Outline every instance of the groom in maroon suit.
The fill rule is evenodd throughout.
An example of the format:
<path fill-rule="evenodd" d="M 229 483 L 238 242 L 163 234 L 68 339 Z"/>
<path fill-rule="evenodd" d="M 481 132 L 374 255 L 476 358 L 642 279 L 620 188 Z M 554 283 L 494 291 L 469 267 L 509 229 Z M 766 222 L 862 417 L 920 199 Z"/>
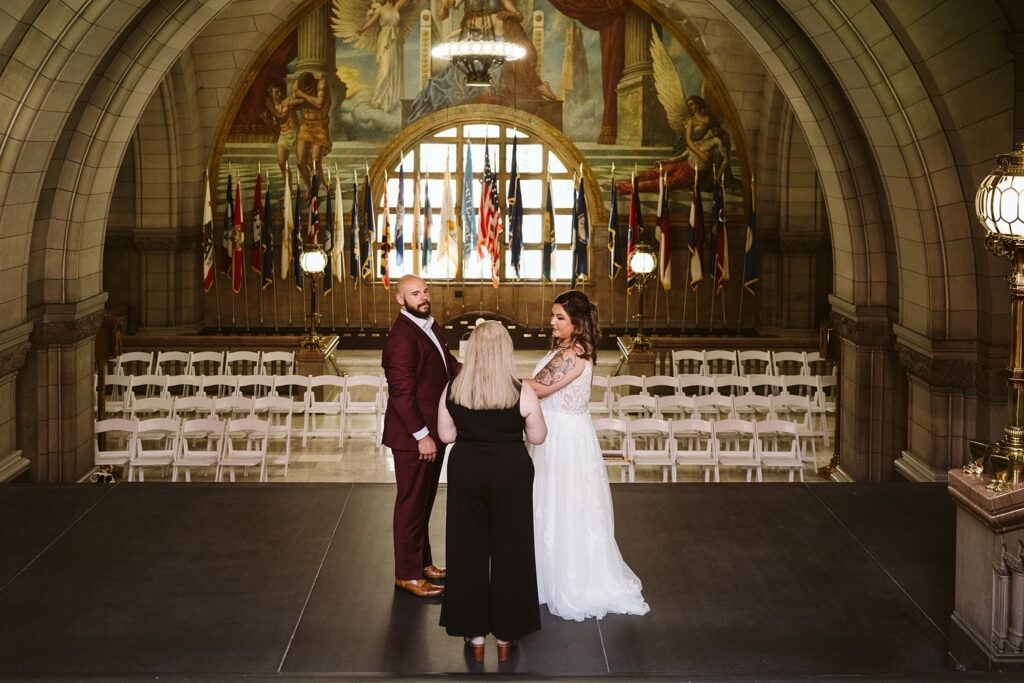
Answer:
<path fill-rule="evenodd" d="M 445 450 L 437 434 L 437 417 L 438 403 L 445 386 L 461 367 L 450 351 L 439 326 L 432 317 L 429 290 L 425 281 L 413 275 L 406 275 L 399 280 L 396 298 L 402 308 L 387 336 L 381 361 L 388 381 L 389 396 L 384 423 L 383 443 L 392 449 L 397 483 L 397 494 L 393 522 L 396 586 L 422 598 L 442 595 L 443 587 L 428 581 L 445 578 L 445 570 L 434 566 L 430 548 L 428 524 L 436 493 Z"/>

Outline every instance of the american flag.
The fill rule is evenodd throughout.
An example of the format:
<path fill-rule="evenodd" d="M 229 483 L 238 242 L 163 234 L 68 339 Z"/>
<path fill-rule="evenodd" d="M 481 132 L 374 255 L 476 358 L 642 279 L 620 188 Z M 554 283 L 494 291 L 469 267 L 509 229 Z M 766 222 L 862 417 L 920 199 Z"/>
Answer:
<path fill-rule="evenodd" d="M 492 171 L 489 159 L 489 148 L 485 145 L 485 162 L 484 167 L 483 190 L 481 197 L 480 218 L 480 235 L 478 245 L 478 249 L 490 255 L 491 263 L 491 277 L 493 287 L 497 288 L 499 284 L 500 254 L 500 236 L 502 232 L 502 213 L 499 206 L 497 177 Z"/>

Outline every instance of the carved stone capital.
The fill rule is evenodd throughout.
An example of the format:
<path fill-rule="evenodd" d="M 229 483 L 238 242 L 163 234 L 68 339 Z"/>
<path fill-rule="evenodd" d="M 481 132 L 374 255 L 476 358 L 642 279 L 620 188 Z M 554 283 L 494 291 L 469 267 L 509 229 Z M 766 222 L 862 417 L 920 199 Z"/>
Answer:
<path fill-rule="evenodd" d="M 831 314 L 832 326 L 839 334 L 842 339 L 848 340 L 861 347 L 887 347 L 891 345 L 892 333 L 892 326 L 890 321 L 876 318 L 864 320 L 855 320 L 833 310 Z"/>
<path fill-rule="evenodd" d="M 95 337 L 102 323 L 105 313 L 104 311 L 96 311 L 72 320 L 61 319 L 55 320 L 42 320 L 36 323 L 36 327 L 32 335 L 32 344 L 38 349 L 46 349 L 61 346 L 72 346 L 83 340 Z"/>
<path fill-rule="evenodd" d="M 24 341 L 0 350 L 0 377 L 12 374 L 19 370 L 23 364 L 31 347 L 30 341 Z"/>
<path fill-rule="evenodd" d="M 897 341 L 896 351 L 900 364 L 912 375 L 920 379 L 933 388 L 949 389 L 972 395 L 978 391 L 979 363 L 973 360 L 933 358 Z"/>

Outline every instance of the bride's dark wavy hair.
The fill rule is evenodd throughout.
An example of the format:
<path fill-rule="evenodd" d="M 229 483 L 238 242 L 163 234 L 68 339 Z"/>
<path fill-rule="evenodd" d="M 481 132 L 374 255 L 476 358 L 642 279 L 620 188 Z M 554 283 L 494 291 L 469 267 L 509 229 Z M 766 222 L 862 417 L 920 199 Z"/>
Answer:
<path fill-rule="evenodd" d="M 574 333 L 571 341 L 583 349 L 583 358 L 596 362 L 597 348 L 601 340 L 598 312 L 597 308 L 584 293 L 578 290 L 569 290 L 557 295 L 553 302 L 562 306 L 574 327 Z M 551 338 L 552 349 L 556 344 L 554 337 Z"/>

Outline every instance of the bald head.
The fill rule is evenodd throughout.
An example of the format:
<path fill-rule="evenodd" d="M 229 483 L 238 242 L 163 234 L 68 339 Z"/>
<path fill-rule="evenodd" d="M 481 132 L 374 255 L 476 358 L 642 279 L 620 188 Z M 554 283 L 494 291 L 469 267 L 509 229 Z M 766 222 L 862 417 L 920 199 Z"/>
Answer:
<path fill-rule="evenodd" d="M 396 300 L 409 313 L 420 318 L 428 318 L 431 313 L 431 308 L 428 284 L 420 277 L 409 274 L 403 276 L 398 280 L 397 287 Z"/>

